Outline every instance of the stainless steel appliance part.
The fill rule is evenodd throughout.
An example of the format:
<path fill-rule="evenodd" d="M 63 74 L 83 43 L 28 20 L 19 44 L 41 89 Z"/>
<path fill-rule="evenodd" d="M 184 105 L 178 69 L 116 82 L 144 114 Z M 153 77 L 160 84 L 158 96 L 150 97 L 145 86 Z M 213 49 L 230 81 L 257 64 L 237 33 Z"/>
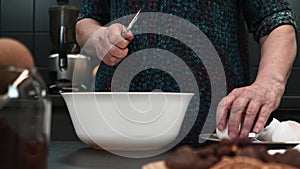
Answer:
<path fill-rule="evenodd" d="M 59 67 L 59 54 L 57 53 L 49 56 L 49 74 L 51 79 L 57 79 L 55 83 L 49 86 L 50 90 L 54 88 L 59 88 L 56 90 L 63 90 L 61 91 L 72 90 L 79 90 L 89 88 L 88 80 L 90 82 L 89 75 L 92 79 L 92 69 L 90 66 L 90 60 L 89 56 L 85 56 L 80 54 L 67 54 L 67 57 L 68 67 L 63 70 L 62 71 Z M 73 73 L 76 68 L 76 77 L 77 78 L 73 79 Z M 79 81 L 83 79 L 87 81 Z M 73 88 L 78 85 L 78 88 Z"/>

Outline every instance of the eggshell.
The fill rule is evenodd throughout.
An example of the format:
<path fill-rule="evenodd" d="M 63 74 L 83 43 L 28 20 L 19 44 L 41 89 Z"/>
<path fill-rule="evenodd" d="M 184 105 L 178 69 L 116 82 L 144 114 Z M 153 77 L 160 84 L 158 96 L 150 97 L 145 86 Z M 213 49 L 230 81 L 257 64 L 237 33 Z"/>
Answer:
<path fill-rule="evenodd" d="M 228 133 L 228 124 L 225 129 L 222 131 L 218 130 L 218 128 L 216 129 L 216 133 L 219 139 L 231 139 Z M 241 124 L 240 126 L 239 124 L 239 130 L 240 128 Z"/>
<path fill-rule="evenodd" d="M 297 137 L 293 128 L 294 127 L 291 127 L 289 123 L 285 122 L 281 122 L 278 126 L 274 131 L 272 135 L 272 141 L 275 142 L 282 142 L 293 141 L 297 141 Z"/>
<path fill-rule="evenodd" d="M 280 125 L 280 121 L 279 121 L 275 118 L 273 118 L 270 124 L 264 128 L 262 132 L 258 134 L 258 139 L 264 141 L 272 141 L 272 136 L 276 128 Z"/>
<path fill-rule="evenodd" d="M 219 139 L 230 139 L 229 135 L 228 134 L 228 126 L 226 126 L 226 128 L 222 131 L 220 131 L 217 127 L 216 132 L 216 133 Z"/>
<path fill-rule="evenodd" d="M 295 142 L 296 141 L 300 141 L 300 124 L 298 122 L 289 120 L 290 121 L 286 121 L 286 123 L 288 123 L 293 130 L 296 138 Z"/>

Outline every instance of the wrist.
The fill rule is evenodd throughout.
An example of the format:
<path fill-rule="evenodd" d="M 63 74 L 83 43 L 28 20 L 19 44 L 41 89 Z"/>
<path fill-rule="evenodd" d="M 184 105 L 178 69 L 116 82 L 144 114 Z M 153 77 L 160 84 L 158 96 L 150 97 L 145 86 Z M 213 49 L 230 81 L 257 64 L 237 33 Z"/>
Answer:
<path fill-rule="evenodd" d="M 285 93 L 286 82 L 287 82 L 286 78 L 285 78 L 278 76 L 269 76 L 261 77 L 263 76 L 258 76 L 255 81 L 254 84 L 258 85 L 262 87 L 269 88 L 271 90 L 275 91 L 280 94 L 283 95 L 284 91 Z"/>

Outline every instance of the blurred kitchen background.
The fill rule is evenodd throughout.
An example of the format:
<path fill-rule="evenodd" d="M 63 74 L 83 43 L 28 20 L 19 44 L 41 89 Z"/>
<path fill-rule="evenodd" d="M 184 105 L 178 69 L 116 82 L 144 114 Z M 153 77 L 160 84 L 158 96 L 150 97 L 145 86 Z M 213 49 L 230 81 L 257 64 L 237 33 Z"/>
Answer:
<path fill-rule="evenodd" d="M 57 5 L 57 0 L 0 0 L 0 37 L 9 37 L 17 39 L 26 45 L 31 51 L 34 57 L 35 63 L 39 71 L 42 75 L 46 83 L 49 84 L 53 81 L 49 77 L 49 56 L 52 49 L 52 45 L 50 35 L 49 15 L 48 11 L 50 7 Z M 294 65 L 291 76 L 289 80 L 285 94 L 281 104 L 278 110 L 274 114 L 278 119 L 283 120 L 287 119 L 300 121 L 300 58 L 299 60 L 300 52 L 300 44 L 298 44 L 298 56 Z M 63 100 L 59 95 L 52 95 L 53 106 L 51 140 L 77 140 L 67 109 Z M 250 52 L 251 76 L 253 80 L 256 74 L 259 61 L 260 51 L 258 46 L 254 41 L 251 34 L 250 36 Z M 300 29 L 300 0 L 289 0 L 291 7 L 296 13 L 298 17 L 297 23 Z M 79 8 L 82 0 L 69 0 L 69 5 L 75 6 Z M 300 34 L 297 33 L 298 39 L 300 39 Z"/>

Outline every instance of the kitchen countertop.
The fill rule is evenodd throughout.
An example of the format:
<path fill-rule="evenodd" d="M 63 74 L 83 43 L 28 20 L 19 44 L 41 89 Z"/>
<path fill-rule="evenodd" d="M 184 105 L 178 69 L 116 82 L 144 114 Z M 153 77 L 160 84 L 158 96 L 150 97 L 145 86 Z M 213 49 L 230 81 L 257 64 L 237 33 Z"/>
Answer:
<path fill-rule="evenodd" d="M 58 97 L 53 97 L 53 116 L 51 133 L 51 139 L 54 141 L 51 141 L 50 145 L 48 163 L 48 169 L 140 169 L 145 164 L 155 161 L 159 161 L 165 159 L 170 155 L 172 151 L 156 156 L 149 158 L 143 158 L 135 159 L 123 157 L 118 156 L 103 150 L 98 150 L 94 149 L 87 145 L 83 143 L 77 138 L 70 118 L 66 107 L 64 102 L 60 96 L 56 96 Z M 279 110 L 272 114 L 281 121 L 284 120 L 294 120 L 300 122 L 299 114 L 300 110 L 288 109 L 290 110 Z M 57 140 L 74 140 L 72 141 L 55 141 Z M 275 144 L 268 148 L 274 148 Z"/>
<path fill-rule="evenodd" d="M 104 150 L 97 150 L 85 144 L 80 141 L 52 141 L 50 144 L 49 152 L 48 165 L 48 169 L 140 169 L 145 164 L 155 161 L 159 161 L 165 159 L 172 152 L 167 152 L 163 154 L 157 156 L 146 158 L 128 158 L 115 155 Z"/>
<path fill-rule="evenodd" d="M 143 165 L 152 162 L 164 160 L 174 152 L 174 148 L 165 153 L 155 156 L 147 158 L 132 158 L 122 157 L 111 153 L 104 150 L 98 150 L 91 147 L 87 145 L 80 141 L 51 141 L 49 151 L 48 165 L 48 169 L 141 169 Z M 267 149 L 271 149 L 276 152 L 279 150 L 281 151 L 288 147 L 293 147 L 297 144 L 289 145 L 290 144 L 284 145 L 280 144 L 276 145 L 270 144 L 266 144 Z M 205 146 L 213 142 L 206 142 L 201 146 Z M 299 148 L 300 151 L 300 145 Z"/>

